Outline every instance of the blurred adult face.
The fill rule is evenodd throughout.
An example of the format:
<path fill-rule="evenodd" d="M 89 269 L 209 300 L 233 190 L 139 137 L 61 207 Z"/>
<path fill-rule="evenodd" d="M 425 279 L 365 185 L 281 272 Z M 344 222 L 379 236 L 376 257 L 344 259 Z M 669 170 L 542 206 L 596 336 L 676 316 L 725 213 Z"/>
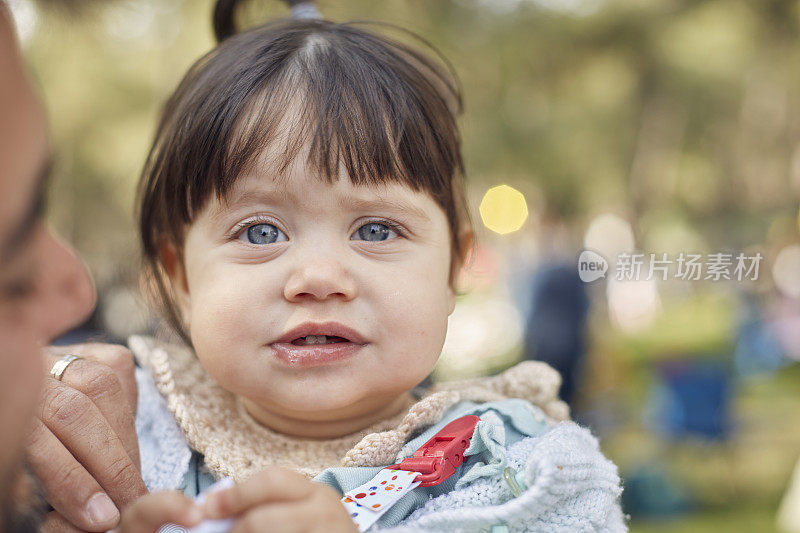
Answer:
<path fill-rule="evenodd" d="M 73 251 L 54 236 L 41 220 L 42 199 L 50 158 L 44 111 L 25 75 L 8 9 L 0 0 L 0 481 L 0 529 L 12 521 L 11 496 L 17 501 L 24 486 L 20 467 L 27 428 L 37 402 L 44 371 L 40 347 L 85 319 L 94 305 L 95 292 L 87 272 Z"/>

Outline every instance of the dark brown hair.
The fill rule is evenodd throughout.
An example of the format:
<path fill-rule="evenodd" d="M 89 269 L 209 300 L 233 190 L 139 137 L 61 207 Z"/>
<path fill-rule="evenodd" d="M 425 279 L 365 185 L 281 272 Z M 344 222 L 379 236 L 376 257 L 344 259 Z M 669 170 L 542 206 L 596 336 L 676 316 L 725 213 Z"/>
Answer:
<path fill-rule="evenodd" d="M 463 168 L 456 117 L 461 111 L 461 97 L 456 78 L 445 60 L 435 61 L 405 44 L 365 29 L 365 23 L 335 23 L 323 20 L 279 20 L 233 36 L 232 11 L 235 1 L 224 0 L 217 6 L 215 28 L 221 43 L 193 65 L 167 103 L 141 178 L 138 203 L 145 272 L 170 324 L 187 340 L 161 259 L 162 245 L 173 245 L 181 258 L 185 230 L 212 195 L 223 199 L 241 174 L 247 171 L 278 133 L 289 136 L 275 164 L 277 176 L 284 173 L 303 148 L 310 148 L 307 164 L 330 183 L 338 179 L 342 167 L 355 185 L 397 182 L 430 194 L 446 214 L 451 233 L 451 286 L 466 254 L 471 227 L 464 195 Z M 389 30 L 390 25 L 369 23 Z"/>

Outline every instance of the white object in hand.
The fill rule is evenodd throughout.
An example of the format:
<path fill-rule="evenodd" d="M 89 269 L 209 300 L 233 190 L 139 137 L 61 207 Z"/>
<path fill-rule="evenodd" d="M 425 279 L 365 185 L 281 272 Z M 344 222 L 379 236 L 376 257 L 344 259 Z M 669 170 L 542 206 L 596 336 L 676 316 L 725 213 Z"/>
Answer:
<path fill-rule="evenodd" d="M 173 524 L 166 524 L 159 529 L 157 533 L 228 533 L 232 528 L 234 524 L 234 519 L 223 519 L 219 520 L 205 520 L 193 528 L 189 529 Z M 232 478 L 226 477 L 213 484 L 205 491 L 197 496 L 195 501 L 198 506 L 203 506 L 207 494 L 234 486 Z"/>
<path fill-rule="evenodd" d="M 226 533 L 231 530 L 234 524 L 234 519 L 222 519 L 220 520 L 205 520 L 193 528 L 189 530 L 189 533 Z M 234 484 L 232 478 L 227 477 L 221 479 L 213 484 L 196 498 L 197 505 L 201 506 L 204 504 L 207 494 L 232 487 Z"/>

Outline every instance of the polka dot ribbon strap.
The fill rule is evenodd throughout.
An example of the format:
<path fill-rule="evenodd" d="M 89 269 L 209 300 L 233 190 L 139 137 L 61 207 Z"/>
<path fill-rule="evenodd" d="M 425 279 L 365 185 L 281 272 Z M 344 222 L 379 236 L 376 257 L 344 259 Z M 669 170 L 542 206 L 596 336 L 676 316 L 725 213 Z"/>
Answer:
<path fill-rule="evenodd" d="M 449 423 L 418 449 L 410 458 L 404 459 L 401 463 L 384 468 L 368 482 L 345 493 L 342 501 L 361 532 L 366 531 L 394 504 L 406 494 L 418 486 L 429 486 L 438 485 L 453 475 L 464 459 L 463 453 L 468 447 L 476 426 L 480 418 L 474 415 L 469 415 L 457 419 Z"/>

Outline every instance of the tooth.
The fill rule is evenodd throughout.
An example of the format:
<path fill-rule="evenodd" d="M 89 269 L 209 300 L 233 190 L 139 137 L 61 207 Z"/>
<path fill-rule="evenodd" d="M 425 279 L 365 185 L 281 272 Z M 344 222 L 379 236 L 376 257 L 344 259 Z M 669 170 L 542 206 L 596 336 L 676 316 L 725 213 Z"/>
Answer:
<path fill-rule="evenodd" d="M 327 341 L 327 336 L 323 335 L 309 335 L 305 337 L 306 343 L 307 344 L 325 344 Z"/>

